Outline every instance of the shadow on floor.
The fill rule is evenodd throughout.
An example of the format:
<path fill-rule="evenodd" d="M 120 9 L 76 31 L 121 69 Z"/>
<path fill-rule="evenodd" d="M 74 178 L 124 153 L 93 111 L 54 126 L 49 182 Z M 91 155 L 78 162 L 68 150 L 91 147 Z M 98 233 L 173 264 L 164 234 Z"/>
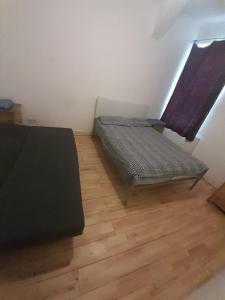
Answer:
<path fill-rule="evenodd" d="M 23 279 L 28 279 L 33 276 L 42 274 L 56 270 L 65 267 L 69 264 L 72 259 L 73 255 L 73 251 L 72 238 L 68 239 L 60 240 L 56 241 L 36 243 L 10 247 L 0 249 L 0 283 L 17 281 Z"/>

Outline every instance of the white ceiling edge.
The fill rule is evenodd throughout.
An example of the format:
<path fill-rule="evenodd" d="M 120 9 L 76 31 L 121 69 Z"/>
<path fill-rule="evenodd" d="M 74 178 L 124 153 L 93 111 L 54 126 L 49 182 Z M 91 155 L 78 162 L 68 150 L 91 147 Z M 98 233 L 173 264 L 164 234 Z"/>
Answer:
<path fill-rule="evenodd" d="M 176 25 L 177 21 L 184 18 L 184 17 L 188 17 L 193 24 L 194 21 L 197 25 L 212 22 L 218 22 L 225 19 L 225 0 L 183 0 L 179 2 L 171 2 L 174 0 L 161 0 L 159 4 L 159 10 L 157 20 L 156 18 L 155 28 L 152 35 L 154 39 L 159 40 L 163 38 L 172 27 Z"/>
<path fill-rule="evenodd" d="M 196 39 L 200 40 L 203 39 L 211 39 L 215 38 L 216 39 L 221 38 L 225 38 L 225 18 L 208 18 L 203 20 L 202 20 L 200 24 L 199 25 L 199 30 L 196 36 Z"/>

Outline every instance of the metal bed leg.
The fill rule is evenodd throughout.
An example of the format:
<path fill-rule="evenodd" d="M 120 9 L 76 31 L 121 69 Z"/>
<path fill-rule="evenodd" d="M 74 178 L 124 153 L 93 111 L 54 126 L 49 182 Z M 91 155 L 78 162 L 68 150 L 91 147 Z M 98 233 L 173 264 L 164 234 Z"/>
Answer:
<path fill-rule="evenodd" d="M 191 184 L 190 190 L 192 190 L 197 184 L 200 180 L 201 180 L 202 176 L 198 178 L 197 177 L 197 181 L 196 179 L 192 185 Z"/>
<path fill-rule="evenodd" d="M 192 190 L 202 178 L 203 178 L 207 171 L 205 172 L 197 178 L 193 184 L 191 185 L 190 190 Z"/>
<path fill-rule="evenodd" d="M 124 198 L 123 203 L 126 207 L 128 201 L 134 190 L 134 185 L 132 185 L 128 187 L 125 197 Z"/>

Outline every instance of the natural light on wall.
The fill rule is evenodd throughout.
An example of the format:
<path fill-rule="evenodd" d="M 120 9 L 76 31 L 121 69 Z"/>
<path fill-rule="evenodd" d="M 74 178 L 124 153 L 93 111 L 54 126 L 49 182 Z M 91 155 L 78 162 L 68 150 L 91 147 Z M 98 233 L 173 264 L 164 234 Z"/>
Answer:
<path fill-rule="evenodd" d="M 225 96 L 225 86 L 224 86 L 217 99 L 217 100 L 212 108 L 210 112 L 206 118 L 204 122 L 199 131 L 198 136 L 200 138 L 201 138 L 201 134 L 208 125 L 212 119 L 215 112 L 217 108 L 222 102 L 223 100 L 224 102 Z"/>
<path fill-rule="evenodd" d="M 201 138 L 201 134 L 208 125 L 208 124 L 211 120 L 214 114 L 214 113 L 219 105 L 224 101 L 225 95 L 225 86 L 224 86 L 217 99 L 215 103 L 205 120 L 200 129 L 198 134 L 197 135 L 198 138 Z M 215 40 L 218 41 L 222 41 L 225 39 L 223 38 L 217 38 L 213 40 L 212 39 L 199 41 L 197 42 L 196 43 L 199 48 L 205 48 L 211 45 Z"/>
<path fill-rule="evenodd" d="M 201 127 L 197 136 L 200 138 L 201 138 L 201 134 L 208 125 L 210 121 L 211 121 L 215 111 L 216 111 L 217 107 L 218 106 L 219 106 L 224 99 L 225 95 L 225 85 L 224 87 L 220 93 L 217 99 L 217 100 L 205 120 Z M 213 39 L 209 40 L 200 41 L 196 42 L 196 43 L 199 48 L 204 48 L 209 46 L 216 40 L 216 41 L 220 41 L 224 40 L 223 38 L 219 39 L 220 38 L 216 38 L 218 39 L 212 40 Z"/>
<path fill-rule="evenodd" d="M 209 46 L 213 43 L 213 40 L 207 40 L 205 41 L 197 41 L 196 44 L 198 47 L 199 48 L 205 48 Z"/>

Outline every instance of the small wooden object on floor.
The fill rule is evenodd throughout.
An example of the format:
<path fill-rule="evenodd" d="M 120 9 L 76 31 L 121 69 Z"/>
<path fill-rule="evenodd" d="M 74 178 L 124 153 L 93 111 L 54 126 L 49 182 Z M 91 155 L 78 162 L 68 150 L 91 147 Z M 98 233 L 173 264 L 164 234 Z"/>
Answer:
<path fill-rule="evenodd" d="M 153 125 L 153 128 L 158 131 L 158 132 L 163 133 L 165 126 L 161 124 L 157 124 Z"/>
<path fill-rule="evenodd" d="M 0 123 L 11 124 L 22 124 L 21 104 L 14 104 L 11 109 L 7 110 L 0 110 Z"/>
<path fill-rule="evenodd" d="M 208 200 L 208 202 L 212 202 L 213 203 L 223 210 L 225 213 L 225 182 L 220 188 L 216 190 L 213 194 Z"/>

